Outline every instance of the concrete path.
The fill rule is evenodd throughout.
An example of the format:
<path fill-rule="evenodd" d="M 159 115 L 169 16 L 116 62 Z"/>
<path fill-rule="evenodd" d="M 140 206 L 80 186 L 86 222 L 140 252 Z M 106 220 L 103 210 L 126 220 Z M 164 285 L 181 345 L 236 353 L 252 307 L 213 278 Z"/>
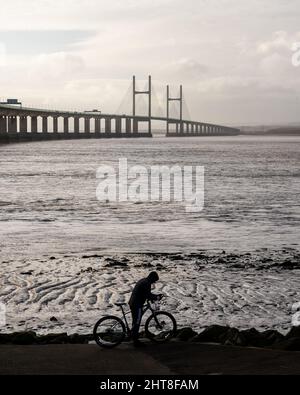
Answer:
<path fill-rule="evenodd" d="M 139 351 L 128 345 L 122 345 L 117 348 L 112 350 L 102 349 L 95 345 L 67 345 L 23 346 L 0 346 L 0 374 L 31 374 L 35 375 L 39 374 L 44 375 L 50 374 L 54 375 L 58 374 L 77 375 L 101 375 L 118 374 L 122 375 L 137 374 L 160 374 L 165 375 L 172 374 L 169 368 L 160 363 L 152 357 Z"/>
<path fill-rule="evenodd" d="M 164 345 L 149 345 L 143 349 L 136 350 L 130 345 L 124 344 L 113 350 L 102 349 L 95 345 L 58 345 L 36 346 L 22 346 L 0 345 L 0 374 L 45 374 L 98 375 L 121 374 L 125 375 L 140 374 L 160 374 L 164 375 L 177 374 L 208 374 L 212 375 L 231 374 L 300 374 L 300 352 L 287 352 L 271 350 L 254 349 L 201 344 L 172 342 Z"/>
<path fill-rule="evenodd" d="M 291 352 L 257 348 L 233 347 L 216 345 L 191 343 L 177 343 L 175 347 L 173 342 L 164 345 L 160 345 L 156 347 L 147 348 L 147 354 L 158 360 L 172 370 L 174 374 L 215 375 L 235 375 L 239 374 L 244 375 L 250 374 L 255 375 L 263 374 L 272 375 L 300 374 L 300 352 L 292 351 Z"/>

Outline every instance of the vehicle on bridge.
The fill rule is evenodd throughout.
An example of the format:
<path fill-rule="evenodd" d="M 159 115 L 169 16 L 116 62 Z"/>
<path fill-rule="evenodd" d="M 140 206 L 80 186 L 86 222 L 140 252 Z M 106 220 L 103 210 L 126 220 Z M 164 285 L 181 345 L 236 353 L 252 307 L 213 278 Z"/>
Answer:
<path fill-rule="evenodd" d="M 22 106 L 22 105 L 21 101 L 20 103 L 18 99 L 7 99 L 7 101 L 5 102 L 0 102 L 0 104 L 5 105 L 15 105 Z"/>

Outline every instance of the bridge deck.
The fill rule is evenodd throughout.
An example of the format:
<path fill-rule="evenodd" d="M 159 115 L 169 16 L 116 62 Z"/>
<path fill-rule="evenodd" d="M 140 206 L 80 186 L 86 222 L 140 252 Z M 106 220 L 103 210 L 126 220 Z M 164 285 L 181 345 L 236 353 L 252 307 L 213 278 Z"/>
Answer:
<path fill-rule="evenodd" d="M 161 121 L 166 123 L 167 129 L 167 137 L 223 135 L 238 135 L 240 130 L 229 127 L 203 122 L 172 118 L 153 116 L 149 117 L 136 115 L 103 113 L 98 111 L 74 111 L 52 110 L 9 105 L 5 104 L 0 104 L 0 142 L 4 143 L 11 142 L 65 139 L 96 138 L 123 138 L 152 137 L 151 126 L 151 121 Z M 143 122 L 148 123 L 148 132 L 139 132 L 139 123 Z M 63 132 L 59 132 L 58 127 L 58 118 L 64 118 Z M 53 118 L 53 132 L 49 132 L 48 127 L 48 118 Z M 84 118 L 84 133 L 80 132 L 79 120 Z M 69 119 L 74 119 L 74 130 L 70 131 Z M 93 133 L 91 130 L 91 120 L 95 119 L 95 125 Z M 101 130 L 101 120 L 105 121 L 104 133 Z M 31 117 L 31 131 L 27 122 L 27 117 Z M 38 117 L 42 117 L 42 126 L 38 126 Z M 175 131 L 170 131 L 170 125 L 175 126 Z M 112 123 L 115 129 L 112 132 Z"/>

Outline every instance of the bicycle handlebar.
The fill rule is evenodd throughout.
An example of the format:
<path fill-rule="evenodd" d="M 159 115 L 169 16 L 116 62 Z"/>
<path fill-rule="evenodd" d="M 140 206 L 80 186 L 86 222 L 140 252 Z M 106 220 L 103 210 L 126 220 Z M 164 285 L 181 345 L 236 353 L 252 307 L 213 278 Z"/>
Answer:
<path fill-rule="evenodd" d="M 158 301 L 160 301 L 166 296 L 162 294 L 160 294 L 156 295 L 157 299 L 153 300 L 153 301 L 149 299 L 146 301 L 150 303 L 153 302 L 151 303 Z"/>

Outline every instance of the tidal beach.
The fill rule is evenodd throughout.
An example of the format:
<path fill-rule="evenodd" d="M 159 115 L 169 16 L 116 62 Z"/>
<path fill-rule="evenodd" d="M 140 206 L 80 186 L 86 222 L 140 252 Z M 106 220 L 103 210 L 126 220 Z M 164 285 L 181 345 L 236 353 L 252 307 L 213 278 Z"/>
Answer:
<path fill-rule="evenodd" d="M 239 136 L 231 137 L 164 139 L 120 141 L 84 141 L 41 142 L 6 146 L 1 155 L 0 218 L 1 246 L 1 300 L 7 304 L 7 326 L 0 331 L 34 330 L 40 333 L 53 332 L 87 333 L 99 316 L 110 312 L 117 313 L 114 302 L 127 300 L 135 281 L 152 270 L 158 270 L 162 279 L 158 289 L 167 295 L 165 307 L 174 312 L 180 325 L 200 329 L 213 324 L 231 325 L 240 328 L 275 329 L 284 333 L 291 327 L 292 306 L 300 300 L 299 272 L 299 137 L 256 137 Z M 97 201 L 95 193 L 97 185 L 96 174 L 97 166 L 103 164 L 116 165 L 119 157 L 128 157 L 129 163 L 148 165 L 160 163 L 171 165 L 178 163 L 205 166 L 205 206 L 203 212 L 187 214 L 182 203 L 174 202 L 122 203 Z"/>

